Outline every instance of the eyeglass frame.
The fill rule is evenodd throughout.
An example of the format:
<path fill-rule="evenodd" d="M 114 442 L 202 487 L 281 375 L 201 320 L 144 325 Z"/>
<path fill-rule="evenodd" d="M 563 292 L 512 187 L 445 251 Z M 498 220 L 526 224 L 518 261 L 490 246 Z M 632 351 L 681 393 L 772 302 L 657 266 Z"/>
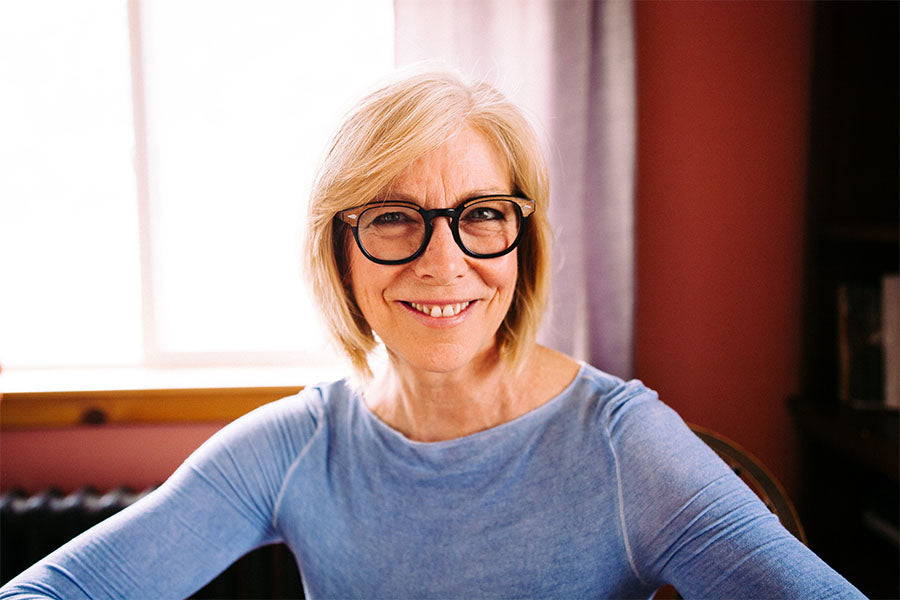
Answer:
<path fill-rule="evenodd" d="M 492 194 L 470 198 L 451 208 L 426 209 L 413 202 L 405 200 L 388 200 L 373 202 L 340 211 L 335 215 L 335 219 L 348 225 L 351 229 L 358 248 L 367 259 L 378 264 L 389 265 L 397 265 L 411 262 L 421 256 L 428 247 L 434 228 L 432 222 L 435 217 L 446 217 L 450 219 L 450 227 L 453 238 L 459 248 L 468 256 L 480 259 L 496 258 L 508 254 L 518 246 L 522 235 L 524 220 L 535 212 L 535 202 L 525 197 L 512 195 Z M 380 259 L 373 256 L 366 250 L 359 237 L 358 224 L 360 215 L 369 208 L 385 205 L 396 205 L 414 209 L 422 216 L 425 228 L 422 242 L 419 248 L 408 258 L 393 260 Z M 480 254 L 469 250 L 463 243 L 459 233 L 459 217 L 471 205 L 491 199 L 509 200 L 517 207 L 520 224 L 514 240 L 505 250 L 496 253 Z"/>

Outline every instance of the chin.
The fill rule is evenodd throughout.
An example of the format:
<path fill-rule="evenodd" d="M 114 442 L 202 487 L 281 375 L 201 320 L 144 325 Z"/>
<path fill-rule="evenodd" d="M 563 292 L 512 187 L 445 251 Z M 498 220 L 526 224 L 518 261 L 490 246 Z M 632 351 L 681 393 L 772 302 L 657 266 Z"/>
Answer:
<path fill-rule="evenodd" d="M 430 352 L 423 353 L 419 352 L 414 356 L 410 356 L 405 360 L 412 366 L 423 371 L 439 373 L 450 373 L 462 368 L 471 361 L 470 357 L 468 361 L 464 353 L 459 352 L 455 349 L 448 348 L 446 349 L 437 349 Z"/>
<path fill-rule="evenodd" d="M 417 347 L 414 352 L 406 353 L 391 353 L 418 370 L 435 373 L 451 373 L 481 361 L 496 352 L 492 349 L 479 351 L 463 345 L 453 344 L 438 344 L 429 348 L 425 347 Z"/>

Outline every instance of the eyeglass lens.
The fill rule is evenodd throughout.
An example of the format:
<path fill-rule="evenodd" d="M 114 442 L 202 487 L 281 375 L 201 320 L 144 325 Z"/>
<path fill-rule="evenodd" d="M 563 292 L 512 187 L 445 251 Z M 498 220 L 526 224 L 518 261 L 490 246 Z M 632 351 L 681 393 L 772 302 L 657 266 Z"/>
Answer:
<path fill-rule="evenodd" d="M 379 260 L 403 260 L 415 254 L 422 245 L 426 234 L 426 225 L 422 214 L 412 207 L 388 204 L 367 208 L 358 219 L 358 240 L 367 253 Z M 459 239 L 467 250 L 473 253 L 485 255 L 500 253 L 509 248 L 516 240 L 520 225 L 520 211 L 514 202 L 502 199 L 490 199 L 467 206 L 459 216 L 458 223 Z"/>

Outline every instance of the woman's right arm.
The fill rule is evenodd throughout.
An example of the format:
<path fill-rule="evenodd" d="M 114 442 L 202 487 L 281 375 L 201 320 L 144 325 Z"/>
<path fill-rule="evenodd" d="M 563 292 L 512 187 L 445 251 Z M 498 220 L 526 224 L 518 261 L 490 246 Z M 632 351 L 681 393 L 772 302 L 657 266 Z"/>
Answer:
<path fill-rule="evenodd" d="M 280 539 L 271 518 L 285 472 L 300 453 L 304 439 L 311 439 L 315 432 L 317 419 L 313 411 L 298 405 L 299 398 L 290 398 L 259 409 L 221 430 L 195 452 L 160 488 L 60 548 L 0 588 L 0 598 L 186 598 L 199 589 L 248 551 Z"/>

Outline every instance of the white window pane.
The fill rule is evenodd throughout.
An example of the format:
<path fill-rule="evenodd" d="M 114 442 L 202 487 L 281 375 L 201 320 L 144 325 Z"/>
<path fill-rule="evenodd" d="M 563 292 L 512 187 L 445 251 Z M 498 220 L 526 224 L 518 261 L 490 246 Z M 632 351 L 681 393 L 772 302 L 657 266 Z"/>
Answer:
<path fill-rule="evenodd" d="M 0 2 L 0 198 L 0 363 L 7 366 L 137 363 L 141 357 L 141 315 L 136 187 L 132 162 L 133 134 L 126 2 L 23 1 Z"/>
<path fill-rule="evenodd" d="M 311 352 L 321 356 L 323 337 L 316 314 L 304 293 L 300 257 L 305 207 L 312 175 L 330 134 L 350 100 L 393 67 L 393 20 L 391 0 L 339 2 L 172 0 L 145 3 L 145 54 L 153 225 L 155 310 L 160 354 L 187 352 Z"/>

